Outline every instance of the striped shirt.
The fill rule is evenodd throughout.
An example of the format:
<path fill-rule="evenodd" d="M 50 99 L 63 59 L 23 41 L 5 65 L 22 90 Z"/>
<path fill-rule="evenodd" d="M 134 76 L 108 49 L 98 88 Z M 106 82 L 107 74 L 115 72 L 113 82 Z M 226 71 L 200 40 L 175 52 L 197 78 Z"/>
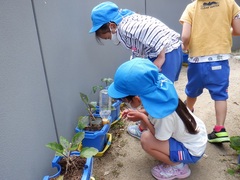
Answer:
<path fill-rule="evenodd" d="M 182 44 L 179 38 L 180 34 L 171 29 L 161 21 L 153 17 L 145 15 L 141 15 L 136 13 L 132 14 L 132 15 L 124 17 L 117 27 L 117 36 L 120 42 L 128 49 L 132 49 L 134 56 L 148 58 L 156 58 L 165 47 L 165 53 L 168 53 L 178 48 Z"/>

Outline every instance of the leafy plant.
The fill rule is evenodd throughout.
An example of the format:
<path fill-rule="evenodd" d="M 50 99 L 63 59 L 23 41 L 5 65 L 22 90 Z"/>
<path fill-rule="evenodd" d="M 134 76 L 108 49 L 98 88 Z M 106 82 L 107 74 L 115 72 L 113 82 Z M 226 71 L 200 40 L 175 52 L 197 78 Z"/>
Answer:
<path fill-rule="evenodd" d="M 237 168 L 233 169 L 229 169 L 228 172 L 229 174 L 233 174 L 238 173 L 239 175 L 240 171 L 240 136 L 234 136 L 230 137 L 230 147 L 235 150 L 236 150 L 236 151 L 238 155 L 238 164 Z"/>
<path fill-rule="evenodd" d="M 110 85 L 113 81 L 113 79 L 111 78 L 103 78 L 102 77 L 101 82 L 105 83 L 105 86 L 99 85 L 93 86 L 92 89 L 93 93 L 96 93 L 98 89 L 101 90 Z"/>
<path fill-rule="evenodd" d="M 77 127 L 81 130 L 82 130 L 86 127 L 88 126 L 89 121 L 89 117 L 87 116 L 80 116 L 78 119 L 78 123 Z M 92 125 L 92 123 L 90 120 L 90 125 Z"/>
<path fill-rule="evenodd" d="M 240 165 L 238 165 L 238 166 L 234 168 L 230 168 L 227 170 L 228 174 L 232 175 L 239 174 L 240 174 Z"/>
<path fill-rule="evenodd" d="M 81 100 L 82 100 L 86 107 L 89 114 L 89 119 L 90 123 L 89 121 L 90 127 L 92 124 L 92 120 L 96 120 L 93 114 L 96 109 L 96 106 L 94 105 L 90 102 L 89 103 L 89 99 L 87 95 L 83 93 L 80 93 Z M 80 119 L 81 121 L 81 119 L 87 117 L 85 116 L 81 116 Z"/>
<path fill-rule="evenodd" d="M 79 132 L 77 133 L 76 133 L 70 142 L 65 138 L 62 136 L 60 136 L 60 143 L 54 142 L 49 143 L 45 146 L 55 151 L 55 156 L 61 156 L 65 158 L 67 163 L 66 168 L 66 173 L 68 169 L 73 163 L 70 158 L 71 152 L 75 151 L 79 151 L 80 153 L 80 157 L 87 158 L 91 157 L 97 154 L 99 150 L 93 147 L 90 147 L 78 148 L 81 147 L 82 142 L 83 138 L 84 140 L 85 132 Z"/>
<path fill-rule="evenodd" d="M 80 116 L 78 120 L 78 128 L 82 130 L 83 129 L 88 126 L 90 126 L 91 127 L 93 123 L 92 121 L 96 121 L 96 119 L 94 115 L 92 114 L 96 111 L 97 103 L 98 102 L 91 101 L 90 103 L 88 96 L 85 94 L 81 92 L 80 91 L 80 95 L 81 99 L 85 105 L 88 112 L 89 116 Z M 111 78 L 102 78 L 101 80 L 104 84 L 105 82 L 105 86 L 99 85 L 93 86 L 92 89 L 93 93 L 95 93 L 98 91 L 96 90 L 101 90 L 110 85 L 113 81 L 113 79 Z M 112 106 L 112 110 L 115 110 L 114 106 L 113 108 Z"/>
<path fill-rule="evenodd" d="M 236 150 L 237 154 L 239 154 L 240 156 L 240 136 L 233 136 L 231 137 L 230 138 L 230 147 L 235 150 Z"/>

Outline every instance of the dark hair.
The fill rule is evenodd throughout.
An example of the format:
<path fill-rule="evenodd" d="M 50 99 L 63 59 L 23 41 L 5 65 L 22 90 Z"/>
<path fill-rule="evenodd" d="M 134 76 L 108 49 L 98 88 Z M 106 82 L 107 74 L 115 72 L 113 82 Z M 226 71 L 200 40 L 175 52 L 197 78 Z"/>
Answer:
<path fill-rule="evenodd" d="M 190 134 L 197 134 L 199 132 L 197 128 L 197 124 L 194 118 L 190 113 L 186 106 L 182 101 L 183 100 L 179 99 L 178 105 L 176 110 L 175 110 L 180 118 L 181 118 L 185 126 Z"/>
<path fill-rule="evenodd" d="M 132 99 L 136 96 L 132 95 L 128 95 L 130 96 L 125 97 L 128 101 L 132 101 Z"/>
<path fill-rule="evenodd" d="M 103 24 L 95 33 L 95 36 L 96 40 L 99 44 L 103 44 L 100 37 L 99 38 L 100 34 L 104 34 L 108 32 L 111 32 L 109 27 L 109 23 L 107 23 Z"/>

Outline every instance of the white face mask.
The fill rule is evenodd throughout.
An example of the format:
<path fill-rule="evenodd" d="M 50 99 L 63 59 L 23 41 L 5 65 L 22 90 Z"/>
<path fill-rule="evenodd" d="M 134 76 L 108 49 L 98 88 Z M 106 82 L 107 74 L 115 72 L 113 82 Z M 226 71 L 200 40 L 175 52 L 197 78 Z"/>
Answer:
<path fill-rule="evenodd" d="M 113 35 L 112 30 L 110 27 L 111 35 L 111 39 L 114 45 L 119 45 L 120 43 L 120 42 L 117 38 L 117 33 L 114 33 Z"/>
<path fill-rule="evenodd" d="M 128 108 L 135 110 L 139 110 L 143 108 L 142 104 L 141 106 L 140 104 L 139 106 L 135 108 L 130 105 L 132 104 L 127 102 L 125 103 Z"/>

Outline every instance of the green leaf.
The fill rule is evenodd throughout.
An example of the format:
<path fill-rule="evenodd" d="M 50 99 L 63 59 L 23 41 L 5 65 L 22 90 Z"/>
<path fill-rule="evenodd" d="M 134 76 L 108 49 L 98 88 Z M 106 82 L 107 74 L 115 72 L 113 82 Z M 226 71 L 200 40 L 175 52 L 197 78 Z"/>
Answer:
<path fill-rule="evenodd" d="M 64 149 L 68 149 L 70 145 L 69 141 L 64 137 L 62 136 L 60 136 L 60 143 Z"/>
<path fill-rule="evenodd" d="M 103 89 L 103 86 L 99 85 L 95 85 L 97 86 L 93 86 L 92 89 L 93 93 L 96 93 L 98 89 L 101 90 Z"/>
<path fill-rule="evenodd" d="M 99 152 L 98 149 L 97 149 L 93 147 L 85 147 L 83 148 L 82 149 L 80 155 L 82 157 L 88 158 L 93 156 L 97 154 Z"/>
<path fill-rule="evenodd" d="M 93 104 L 89 103 L 88 104 L 89 108 L 90 108 L 93 109 L 91 108 L 95 109 L 95 106 Z"/>
<path fill-rule="evenodd" d="M 73 151 L 77 150 L 78 152 L 77 148 L 78 150 L 78 145 L 77 144 L 73 144 L 69 150 L 72 151 Z"/>
<path fill-rule="evenodd" d="M 80 96 L 82 100 L 85 104 L 87 107 L 88 101 L 89 103 L 88 96 L 83 93 L 80 93 Z"/>
<path fill-rule="evenodd" d="M 228 174 L 232 175 L 236 174 L 235 173 L 234 169 L 227 169 Z"/>
<path fill-rule="evenodd" d="M 240 153 L 239 154 L 240 150 L 240 136 L 234 136 L 230 137 L 230 147 L 235 150 L 236 150 L 239 155 Z"/>
<path fill-rule="evenodd" d="M 94 107 L 98 106 L 97 105 L 97 102 L 96 101 L 92 101 L 88 104 L 90 104 Z"/>
<path fill-rule="evenodd" d="M 63 151 L 63 146 L 62 145 L 57 143 L 58 142 L 53 142 L 49 143 L 45 146 L 51 149 L 56 152 L 60 153 L 62 157 Z"/>
<path fill-rule="evenodd" d="M 65 156 L 67 156 L 67 158 L 70 154 L 70 145 L 69 147 L 63 150 L 64 157 Z"/>
<path fill-rule="evenodd" d="M 90 117 L 86 116 L 80 116 L 78 119 L 78 126 L 77 124 L 78 129 L 82 130 L 86 127 L 87 127 L 89 123 L 89 119 L 88 118 Z"/>
<path fill-rule="evenodd" d="M 75 134 L 72 140 L 72 144 L 75 145 L 77 145 L 81 143 L 85 136 L 85 132 L 79 132 Z"/>
<path fill-rule="evenodd" d="M 55 156 L 63 156 L 65 154 L 57 152 L 56 151 Z"/>
<path fill-rule="evenodd" d="M 111 82 L 112 84 L 113 80 L 112 78 L 102 78 L 101 80 L 103 83 L 104 81 L 106 86 L 110 85 Z"/>

